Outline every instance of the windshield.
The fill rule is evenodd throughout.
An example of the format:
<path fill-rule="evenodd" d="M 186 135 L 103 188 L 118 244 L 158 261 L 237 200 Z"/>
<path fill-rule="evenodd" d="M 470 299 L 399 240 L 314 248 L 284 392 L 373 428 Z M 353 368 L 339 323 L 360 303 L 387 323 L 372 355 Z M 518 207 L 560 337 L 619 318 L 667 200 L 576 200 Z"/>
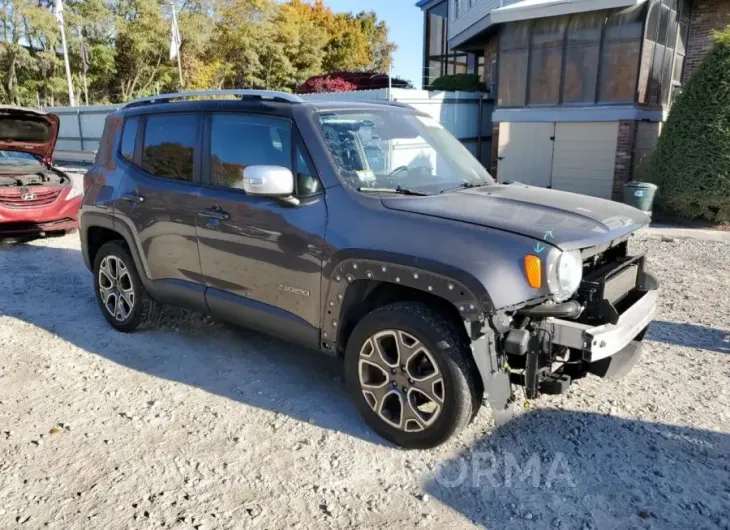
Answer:
<path fill-rule="evenodd" d="M 464 186 L 480 186 L 494 183 L 492 177 L 473 155 L 453 136 L 435 120 L 430 117 L 388 109 L 384 110 L 350 111 L 327 111 L 319 114 L 319 123 L 326 143 L 337 165 L 343 180 L 355 189 L 376 188 L 405 189 L 426 193 L 437 193 Z"/>
<path fill-rule="evenodd" d="M 23 166 L 31 166 L 40 164 L 39 160 L 31 154 L 22 152 L 0 150 L 0 165 Z"/>

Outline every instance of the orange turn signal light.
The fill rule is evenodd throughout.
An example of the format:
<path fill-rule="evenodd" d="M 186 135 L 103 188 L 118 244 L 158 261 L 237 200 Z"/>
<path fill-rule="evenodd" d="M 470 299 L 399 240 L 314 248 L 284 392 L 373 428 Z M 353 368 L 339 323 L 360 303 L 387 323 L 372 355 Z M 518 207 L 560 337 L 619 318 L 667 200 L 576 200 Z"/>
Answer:
<path fill-rule="evenodd" d="M 526 255 L 524 258 L 524 268 L 528 284 L 533 288 L 538 289 L 542 287 L 542 264 L 539 257 L 532 255 Z"/>

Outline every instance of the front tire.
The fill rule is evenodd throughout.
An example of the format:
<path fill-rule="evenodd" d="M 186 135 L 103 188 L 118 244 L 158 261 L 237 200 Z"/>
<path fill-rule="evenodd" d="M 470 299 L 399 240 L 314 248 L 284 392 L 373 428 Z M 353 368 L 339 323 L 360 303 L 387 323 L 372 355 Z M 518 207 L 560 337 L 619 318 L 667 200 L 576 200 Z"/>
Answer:
<path fill-rule="evenodd" d="M 144 330 L 157 324 L 161 306 L 149 296 L 142 283 L 132 258 L 125 243 L 120 241 L 113 241 L 105 244 L 100 248 L 95 257 L 93 270 L 94 276 L 94 289 L 97 301 L 104 317 L 117 330 L 125 333 Z"/>
<path fill-rule="evenodd" d="M 357 324 L 348 341 L 345 357 L 345 370 L 349 389 L 364 419 L 382 437 L 402 447 L 412 449 L 428 449 L 441 444 L 464 428 L 475 414 L 480 402 L 470 348 L 454 324 L 424 304 L 412 302 L 399 302 L 382 307 L 368 314 Z"/>

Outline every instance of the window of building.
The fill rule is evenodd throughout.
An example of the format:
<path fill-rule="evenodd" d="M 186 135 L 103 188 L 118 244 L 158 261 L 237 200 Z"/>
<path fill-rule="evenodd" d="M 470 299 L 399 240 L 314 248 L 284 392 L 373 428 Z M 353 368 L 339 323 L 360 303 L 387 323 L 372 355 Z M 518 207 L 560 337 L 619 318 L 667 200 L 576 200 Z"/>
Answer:
<path fill-rule="evenodd" d="M 606 12 L 593 12 L 571 18 L 567 31 L 566 44 L 563 95 L 562 102 L 568 104 L 591 103 L 595 102 L 601 36 L 606 17 Z"/>
<path fill-rule="evenodd" d="M 643 27 L 646 10 L 644 5 L 639 5 L 613 13 L 608 17 L 604 31 L 604 40 L 600 66 L 600 80 L 599 103 L 633 103 L 636 98 L 637 82 L 643 33 Z"/>
<path fill-rule="evenodd" d="M 532 41 L 530 59 L 530 73 L 529 98 L 528 103 L 532 105 L 559 104 L 560 93 L 564 37 L 569 17 L 550 17 L 541 19 L 535 22 L 532 32 Z"/>
<path fill-rule="evenodd" d="M 650 98 L 649 91 L 649 79 L 652 62 L 656 45 L 656 37 L 659 20 L 661 13 L 661 5 L 659 1 L 655 1 L 649 5 L 645 26 L 645 32 L 641 63 L 640 74 L 638 85 L 638 94 L 637 101 L 640 103 L 648 103 Z"/>
<path fill-rule="evenodd" d="M 500 33 L 499 68 L 497 98 L 499 106 L 621 104 L 637 103 L 667 106 L 680 87 L 685 59 L 691 0 L 651 0 L 650 5 L 643 4 L 620 10 L 578 13 L 565 17 L 552 17 L 506 24 Z"/>
<path fill-rule="evenodd" d="M 686 43 L 689 25 L 690 2 L 685 0 L 680 3 L 676 0 L 655 0 L 650 7 L 645 36 L 645 51 L 643 55 L 646 62 L 643 67 L 648 73 L 645 88 L 640 86 L 639 102 L 652 105 L 666 105 L 671 101 L 673 93 L 680 87 L 686 51 Z"/>
<path fill-rule="evenodd" d="M 120 152 L 123 157 L 131 162 L 134 158 L 134 154 L 136 142 L 138 126 L 139 121 L 137 117 L 133 117 L 125 120 L 122 134 L 120 142 Z"/>
<path fill-rule="evenodd" d="M 142 158 L 142 166 L 146 171 L 155 176 L 184 181 L 192 181 L 194 173 L 194 161 L 197 144 L 199 116 L 190 114 L 171 114 L 167 115 L 148 116 L 146 120 Z"/>
<path fill-rule="evenodd" d="M 529 48 L 531 23 L 525 21 L 506 25 L 500 39 L 498 104 L 504 106 L 524 106 L 526 102 L 526 94 Z"/>
<path fill-rule="evenodd" d="M 424 88 L 428 88 L 438 78 L 447 75 L 477 73 L 477 66 L 471 54 L 459 52 L 450 49 L 448 42 L 448 23 L 449 11 L 448 4 L 445 0 L 426 12 L 425 60 L 423 82 Z M 452 4 L 452 13 L 456 5 Z M 458 2 L 462 0 L 453 0 Z"/>
<path fill-rule="evenodd" d="M 690 23 L 691 7 L 691 0 L 682 0 L 680 3 L 679 20 L 673 70 L 672 79 L 672 88 L 670 96 L 670 102 L 674 99 L 675 95 L 680 91 L 685 61 L 687 41 Z"/>
<path fill-rule="evenodd" d="M 243 190 L 243 170 L 249 165 L 269 165 L 285 167 L 291 169 L 292 165 L 291 152 L 291 124 L 288 120 L 239 114 L 213 114 L 211 121 L 210 145 L 211 159 L 211 181 L 213 185 Z"/>

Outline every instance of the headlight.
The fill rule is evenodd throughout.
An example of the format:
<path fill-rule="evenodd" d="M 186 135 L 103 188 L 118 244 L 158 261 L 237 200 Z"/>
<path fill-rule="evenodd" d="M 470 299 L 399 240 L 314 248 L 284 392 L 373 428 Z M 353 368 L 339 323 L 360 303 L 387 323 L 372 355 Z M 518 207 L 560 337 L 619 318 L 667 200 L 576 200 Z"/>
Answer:
<path fill-rule="evenodd" d="M 65 200 L 67 201 L 79 196 L 83 195 L 83 177 L 75 176 L 71 177 L 72 183 L 72 187 Z"/>
<path fill-rule="evenodd" d="M 581 255 L 579 251 L 571 251 L 567 252 L 563 252 L 558 259 L 555 269 L 553 281 L 550 282 L 556 301 L 564 301 L 571 297 L 577 290 L 582 280 L 582 274 L 583 270 L 582 265 Z"/>

